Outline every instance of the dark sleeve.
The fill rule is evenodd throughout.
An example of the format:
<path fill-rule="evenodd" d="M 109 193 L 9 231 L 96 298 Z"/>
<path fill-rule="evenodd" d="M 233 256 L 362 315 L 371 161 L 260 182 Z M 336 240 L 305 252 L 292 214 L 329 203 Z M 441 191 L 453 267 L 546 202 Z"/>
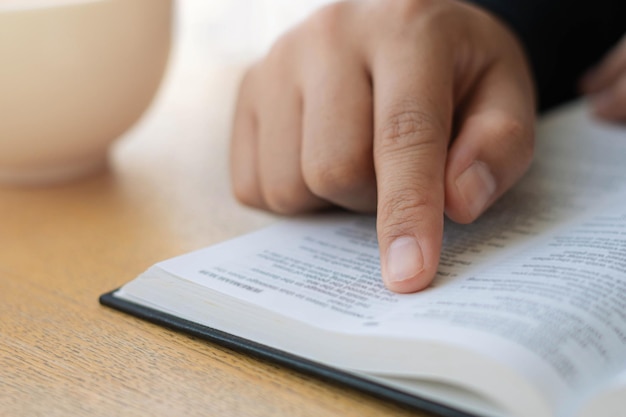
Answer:
<path fill-rule="evenodd" d="M 539 109 L 544 110 L 576 97 L 578 80 L 585 71 L 595 65 L 626 32 L 626 0 L 466 0 L 490 11 L 506 22 L 518 36 L 526 50 L 534 75 L 539 98 Z"/>

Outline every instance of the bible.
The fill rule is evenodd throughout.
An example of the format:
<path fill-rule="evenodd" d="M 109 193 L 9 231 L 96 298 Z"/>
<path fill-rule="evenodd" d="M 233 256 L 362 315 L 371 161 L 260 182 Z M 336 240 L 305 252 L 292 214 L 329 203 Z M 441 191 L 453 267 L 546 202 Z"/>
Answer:
<path fill-rule="evenodd" d="M 444 416 L 525 417 L 595 417 L 623 415 L 626 404 L 626 145 L 626 130 L 592 121 L 583 102 L 576 102 L 548 114 L 539 123 L 535 159 L 525 178 L 475 222 L 467 226 L 446 222 L 438 275 L 430 287 L 415 294 L 395 294 L 386 289 L 381 280 L 374 216 L 335 212 L 292 218 L 215 245 L 160 262 L 119 288 L 99 297 L 103 304 L 143 318 L 269 360 L 388 399 Z"/>

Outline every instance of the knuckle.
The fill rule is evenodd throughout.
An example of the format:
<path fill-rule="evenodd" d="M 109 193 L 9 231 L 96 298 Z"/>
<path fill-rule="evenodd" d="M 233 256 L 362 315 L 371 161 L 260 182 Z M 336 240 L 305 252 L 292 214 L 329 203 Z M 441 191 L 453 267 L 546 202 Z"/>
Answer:
<path fill-rule="evenodd" d="M 380 5 L 387 13 L 392 15 L 396 18 L 400 18 L 402 23 L 402 18 L 412 20 L 415 16 L 423 14 L 427 10 L 438 4 L 438 0 L 397 0 L 389 2 L 380 2 Z"/>
<path fill-rule="evenodd" d="M 394 0 L 396 1 L 379 2 L 379 9 L 377 15 L 382 16 L 387 16 L 389 24 L 395 29 L 397 34 L 402 35 L 409 35 L 407 39 L 413 39 L 426 33 L 440 33 L 442 26 L 452 22 L 455 25 L 446 27 L 455 27 L 463 23 L 463 19 L 458 19 L 459 10 L 458 6 L 453 2 L 438 0 Z"/>
<path fill-rule="evenodd" d="M 286 215 L 293 215 L 307 210 L 306 202 L 308 201 L 308 191 L 301 184 L 294 182 L 287 183 L 283 182 L 279 185 L 265 188 L 263 191 L 264 200 L 270 210 L 276 213 Z"/>
<path fill-rule="evenodd" d="M 311 54 L 323 54 L 328 51 L 336 50 L 343 40 L 346 29 L 347 11 L 349 4 L 346 2 L 335 2 L 322 6 L 313 13 L 300 25 L 293 30 L 293 35 L 299 37 L 307 46 L 307 53 Z M 298 43 L 302 47 L 303 43 Z"/>
<path fill-rule="evenodd" d="M 393 233 L 398 235 L 403 234 L 403 230 L 410 230 L 416 224 L 425 222 L 434 208 L 438 206 L 431 194 L 420 192 L 416 193 L 412 190 L 412 195 L 400 194 L 393 198 L 379 202 L 378 213 L 379 218 L 385 218 L 386 222 L 384 230 L 380 230 L 383 237 L 397 237 Z"/>
<path fill-rule="evenodd" d="M 326 56 L 330 51 L 337 50 L 343 42 L 345 30 L 346 8 L 348 6 L 346 2 L 336 2 L 319 8 L 300 24 L 293 27 L 286 31 L 273 43 L 266 56 L 267 60 L 275 72 L 283 68 L 297 68 L 299 63 Z"/>
<path fill-rule="evenodd" d="M 254 81 L 256 74 L 258 71 L 258 63 L 255 63 L 246 69 L 246 71 L 244 72 L 240 82 L 240 91 L 242 91 L 248 88 L 250 88 Z"/>
<path fill-rule="evenodd" d="M 272 67 L 284 65 L 286 59 L 291 56 L 292 45 L 296 42 L 296 32 L 292 29 L 291 31 L 287 31 L 278 38 L 271 46 L 265 58 L 267 65 Z"/>
<path fill-rule="evenodd" d="M 259 79 L 261 71 L 261 64 L 258 60 L 248 67 L 243 74 L 242 74 L 237 93 L 237 99 L 239 106 L 245 101 L 251 101 L 251 96 L 252 98 L 257 91 L 259 83 Z"/>
<path fill-rule="evenodd" d="M 304 175 L 305 181 L 312 193 L 322 198 L 330 200 L 334 200 L 344 195 L 351 195 L 368 187 L 373 180 L 373 166 L 360 160 L 353 160 L 333 161 L 317 159 L 311 159 L 304 164 Z"/>
<path fill-rule="evenodd" d="M 534 154 L 534 129 L 531 123 L 522 121 L 516 118 L 504 115 L 500 115 L 492 117 L 487 127 L 487 131 L 495 140 L 505 155 L 515 156 L 515 160 L 525 167 L 531 162 Z"/>
<path fill-rule="evenodd" d="M 503 137 L 507 137 L 513 140 L 518 141 L 522 141 L 527 134 L 526 130 L 526 126 L 519 120 L 515 118 L 501 115 L 493 120 L 493 124 L 492 127 L 496 134 Z"/>
<path fill-rule="evenodd" d="M 243 204 L 248 206 L 257 207 L 261 206 L 259 195 L 259 191 L 254 181 L 246 181 L 242 179 L 234 178 L 232 182 L 232 190 L 235 197 L 239 202 Z"/>
<path fill-rule="evenodd" d="M 306 35 L 307 25 L 301 25 L 290 28 L 282 33 L 272 44 L 264 58 L 262 59 L 265 70 L 269 70 L 276 74 L 281 74 L 285 75 L 296 68 L 298 62 L 302 57 L 301 52 L 312 48 L 309 44 L 312 37 Z"/>
<path fill-rule="evenodd" d="M 412 110 L 416 107 L 411 103 L 398 106 L 396 110 L 392 110 L 385 119 L 379 130 L 379 135 L 383 148 L 400 149 L 400 150 L 416 146 L 438 144 L 441 137 L 445 137 L 446 130 L 443 122 L 439 120 L 431 114 L 418 110 Z"/>
<path fill-rule="evenodd" d="M 320 8 L 314 13 L 311 16 L 309 22 L 314 29 L 321 34 L 334 34 L 341 30 L 345 19 L 347 3 L 343 2 L 337 2 L 328 4 Z"/>

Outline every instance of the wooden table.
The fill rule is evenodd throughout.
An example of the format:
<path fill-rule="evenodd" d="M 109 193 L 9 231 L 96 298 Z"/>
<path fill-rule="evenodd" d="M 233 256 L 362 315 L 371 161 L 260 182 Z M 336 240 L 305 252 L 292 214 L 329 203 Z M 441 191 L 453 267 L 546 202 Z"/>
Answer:
<path fill-rule="evenodd" d="M 154 262 L 249 231 L 276 220 L 274 216 L 243 207 L 232 198 L 228 180 L 228 136 L 234 96 L 242 65 L 215 63 L 174 52 L 172 62 L 161 91 L 149 112 L 113 149 L 108 171 L 70 184 L 45 188 L 20 188 L 0 187 L 0 416 L 114 416 L 119 415 L 158 416 L 231 415 L 244 416 L 346 416 L 417 415 L 409 410 L 260 361 L 203 341 L 169 331 L 99 305 L 97 296 L 130 280 Z"/>

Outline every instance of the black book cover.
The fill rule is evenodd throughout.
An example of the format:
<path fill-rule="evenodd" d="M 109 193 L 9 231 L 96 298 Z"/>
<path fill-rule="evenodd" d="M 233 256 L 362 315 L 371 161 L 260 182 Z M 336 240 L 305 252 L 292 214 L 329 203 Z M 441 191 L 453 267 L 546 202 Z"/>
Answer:
<path fill-rule="evenodd" d="M 407 393 L 335 368 L 300 357 L 296 355 L 267 346 L 245 339 L 144 306 L 121 299 L 114 295 L 115 290 L 100 296 L 99 300 L 101 304 L 164 327 L 202 339 L 257 358 L 288 367 L 302 373 L 316 377 L 328 382 L 350 387 L 373 396 L 394 402 L 410 408 L 444 417 L 479 417 L 418 396 Z"/>

